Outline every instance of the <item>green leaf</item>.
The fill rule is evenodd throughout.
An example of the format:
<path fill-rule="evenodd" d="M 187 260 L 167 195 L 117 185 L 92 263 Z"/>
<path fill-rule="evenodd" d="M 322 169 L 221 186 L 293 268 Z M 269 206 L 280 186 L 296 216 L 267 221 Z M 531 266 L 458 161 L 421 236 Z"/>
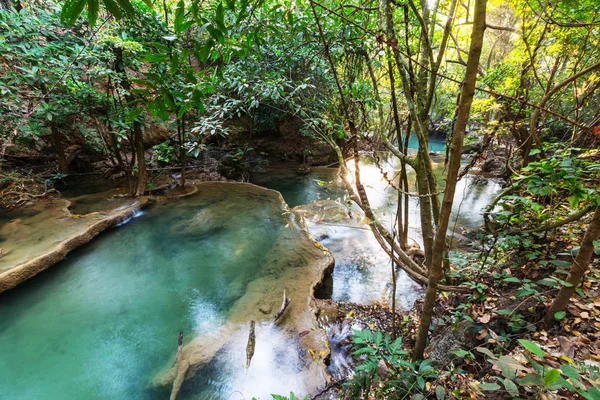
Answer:
<path fill-rule="evenodd" d="M 544 278 L 538 281 L 537 280 L 537 284 L 549 287 L 553 287 L 557 286 L 557 282 L 555 279 L 549 278 Z"/>
<path fill-rule="evenodd" d="M 499 385 L 495 383 L 480 383 L 479 386 L 481 390 L 486 391 L 494 391 L 499 390 L 501 389 L 500 385 Z"/>
<path fill-rule="evenodd" d="M 60 18 L 62 23 L 68 26 L 72 25 L 77 19 L 83 10 L 88 0 L 67 0 L 67 2 L 63 5 Z"/>
<path fill-rule="evenodd" d="M 121 10 L 117 4 L 114 0 L 103 0 L 103 3 L 107 11 L 114 16 L 114 18 L 118 20 L 122 18 L 123 16 Z"/>
<path fill-rule="evenodd" d="M 437 387 L 436 385 L 435 391 L 436 399 L 439 400 L 444 400 L 445 398 L 446 392 L 444 387 L 440 385 L 438 385 Z"/>
<path fill-rule="evenodd" d="M 520 379 L 517 380 L 520 386 L 542 386 L 544 385 L 544 381 L 541 376 L 535 373 L 528 373 L 524 378 Z"/>
<path fill-rule="evenodd" d="M 536 344 L 528 340 L 524 339 L 518 339 L 519 343 L 526 349 L 535 355 L 539 356 L 540 357 L 544 357 L 544 351 Z"/>
<path fill-rule="evenodd" d="M 453 352 L 453 354 L 461 358 L 463 358 L 469 354 L 469 352 L 464 350 L 457 350 Z"/>
<path fill-rule="evenodd" d="M 87 0 L 87 13 L 88 21 L 89 25 L 93 27 L 96 24 L 98 15 L 99 7 L 99 5 L 98 0 Z"/>
<path fill-rule="evenodd" d="M 224 43 L 225 39 L 223 33 L 218 29 L 210 25 L 209 24 L 206 28 L 209 33 L 213 39 L 220 43 Z"/>
<path fill-rule="evenodd" d="M 185 4 L 183 0 L 180 0 L 177 4 L 176 11 L 175 9 L 174 24 L 174 29 L 176 33 L 179 33 L 183 31 L 182 28 L 184 21 Z"/>
<path fill-rule="evenodd" d="M 506 378 L 502 380 L 502 382 L 506 390 L 509 394 L 510 396 L 514 397 L 518 397 L 519 393 L 517 385 L 511 380 L 507 378 Z"/>
<path fill-rule="evenodd" d="M 136 120 L 142 112 L 144 110 L 141 108 L 136 108 L 132 110 L 127 114 L 126 119 L 127 122 L 132 122 Z"/>
<path fill-rule="evenodd" d="M 224 24 L 224 8 L 222 4 L 223 3 L 219 3 L 217 7 L 215 17 L 215 21 L 218 27 L 222 32 L 226 31 L 226 28 Z"/>
<path fill-rule="evenodd" d="M 566 312 L 564 311 L 559 311 L 554 314 L 554 319 L 558 321 L 562 320 L 566 316 Z"/>
<path fill-rule="evenodd" d="M 561 365 L 560 368 L 563 374 L 572 380 L 578 380 L 580 376 L 576 369 L 568 365 Z"/>
<path fill-rule="evenodd" d="M 167 89 L 163 89 L 161 93 L 163 100 L 166 105 L 171 111 L 175 111 L 176 109 L 176 105 L 174 101 L 173 96 Z"/>
<path fill-rule="evenodd" d="M 144 55 L 144 57 L 145 61 L 152 62 L 159 62 L 164 61 L 168 59 L 168 54 L 164 53 L 148 53 Z"/>
<path fill-rule="evenodd" d="M 551 386 L 559 377 L 560 376 L 560 372 L 556 369 L 550 369 L 552 370 L 548 371 L 544 378 L 544 386 L 547 387 Z"/>
<path fill-rule="evenodd" d="M 501 370 L 504 377 L 511 379 L 515 378 L 517 371 L 525 370 L 525 367 L 517 360 L 511 357 L 507 356 L 500 356 L 496 362 L 496 364 Z"/>
<path fill-rule="evenodd" d="M 135 15 L 135 11 L 130 1 L 128 0 L 117 0 L 117 1 L 120 6 L 125 12 L 129 17 L 133 17 Z"/>
<path fill-rule="evenodd" d="M 482 347 L 476 347 L 475 350 L 487 356 L 491 359 L 493 360 L 497 359 L 497 355 L 496 357 L 489 349 Z"/>

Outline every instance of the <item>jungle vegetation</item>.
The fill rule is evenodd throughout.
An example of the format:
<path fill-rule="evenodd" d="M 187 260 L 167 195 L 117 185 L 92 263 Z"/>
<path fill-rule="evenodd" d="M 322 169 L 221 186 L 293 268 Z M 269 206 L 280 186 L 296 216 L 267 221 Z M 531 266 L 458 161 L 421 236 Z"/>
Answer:
<path fill-rule="evenodd" d="M 72 172 L 75 151 L 103 161 L 126 178 L 131 195 L 142 196 L 149 191 L 150 156 L 181 170 L 180 186 L 186 185 L 186 165 L 201 158 L 216 139 L 231 134 L 231 120 L 247 118 L 255 125 L 291 116 L 302 122 L 301 133 L 329 146 L 337 161 L 349 198 L 363 210 L 372 233 L 397 267 L 427 288 L 411 351 L 404 350 L 397 332 L 356 334 L 357 353 L 369 356 L 354 384 L 377 396 L 449 396 L 443 387 L 453 388 L 455 398 L 469 397 L 469 387 L 450 380 L 468 368 L 435 369 L 424 360 L 430 329 L 441 300 L 451 295 L 460 300 L 445 315 L 452 324 L 467 318 L 479 325 L 486 345 L 456 354 L 465 364 L 492 362 L 499 372 L 476 390 L 530 398 L 556 392 L 598 400 L 598 371 L 571 360 L 555 359 L 530 340 L 544 330 L 575 330 L 574 317 L 586 324 L 589 340 L 598 340 L 598 269 L 600 226 L 600 7 L 596 0 L 257 0 L 66 0 L 2 0 L 0 12 L 0 155 L 2 202 L 11 206 L 48 192 L 54 180 Z M 448 258 L 449 227 L 457 180 L 489 161 L 496 162 L 505 187 L 484 212 L 485 230 L 478 234 L 484 250 L 473 259 L 458 261 Z M 397 222 L 391 227 L 379 219 L 362 184 L 359 159 L 362 149 L 386 149 L 404 166 L 397 177 L 382 176 L 398 193 Z M 447 138 L 444 181 L 436 180 L 428 147 L 431 134 Z M 408 209 L 410 197 L 418 198 L 423 249 L 414 249 L 408 238 Z M 10 166 L 20 159 L 33 160 L 39 156 L 56 160 L 52 171 L 42 174 Z M 145 131 L 156 125 L 166 126 L 170 138 L 149 148 Z M 500 291 L 515 300 L 508 310 L 496 308 L 489 299 Z M 520 364 L 508 355 L 514 348 L 526 349 L 527 360 Z M 393 375 L 383 379 L 375 368 L 382 358 Z M 475 144 L 470 162 L 463 163 L 464 147 Z M 410 152 L 407 141 L 414 134 L 419 149 Z M 407 170 L 415 170 L 417 185 L 409 185 Z M 574 311 L 573 304 L 584 304 L 586 318 Z M 504 330 L 500 335 L 488 327 L 494 322 Z M 244 151 L 235 156 L 244 164 Z"/>

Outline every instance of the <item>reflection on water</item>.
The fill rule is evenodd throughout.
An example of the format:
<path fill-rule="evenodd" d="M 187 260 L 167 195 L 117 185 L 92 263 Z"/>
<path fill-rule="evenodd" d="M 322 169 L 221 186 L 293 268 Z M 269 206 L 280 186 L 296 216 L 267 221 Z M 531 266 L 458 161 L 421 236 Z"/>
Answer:
<path fill-rule="evenodd" d="M 239 186 L 222 184 L 210 190 L 204 187 L 198 196 L 163 206 L 156 206 L 123 227 L 114 229 L 68 256 L 66 260 L 0 297 L 0 399 L 22 400 L 39 399 L 140 399 L 151 400 L 168 398 L 168 392 L 148 388 L 149 381 L 164 367 L 173 361 L 177 347 L 178 331 L 184 331 L 186 343 L 197 335 L 217 330 L 230 320 L 232 308 L 244 309 L 236 303 L 260 277 L 267 275 L 276 283 L 277 276 L 288 273 L 285 267 L 288 260 L 298 263 L 307 251 L 298 242 L 303 233 L 286 225 L 279 197 L 270 192 L 247 185 L 245 191 L 231 189 Z M 239 325 L 226 333 L 232 337 L 222 354 L 201 371 L 199 387 L 185 388 L 185 398 L 198 399 L 198 392 L 213 393 L 212 398 L 223 399 L 238 389 L 248 398 L 255 395 L 267 398 L 268 393 L 293 388 L 302 393 L 304 383 L 311 380 L 292 369 L 300 366 L 296 339 L 284 336 L 277 328 L 258 324 L 256 351 L 250 370 L 244 370 L 242 359 L 248 330 L 238 314 Z M 274 292 L 278 303 L 285 283 L 274 284 L 266 292 L 264 287 L 256 296 L 264 299 Z M 281 242 L 298 256 L 281 253 L 280 262 L 274 261 L 273 251 L 280 252 Z M 294 269 L 308 278 L 306 262 Z M 302 303 L 295 298 L 294 305 L 301 309 Z M 298 296 L 309 297 L 303 291 Z"/>
<path fill-rule="evenodd" d="M 381 249 L 370 230 L 365 228 L 332 224 L 323 224 L 308 222 L 308 229 L 318 237 L 326 237 L 320 242 L 333 253 L 335 260 L 335 264 L 329 296 L 336 301 L 347 301 L 365 304 L 369 304 L 375 301 L 382 301 L 387 302 L 391 293 L 391 265 L 388 257 Z M 401 270 L 397 282 L 397 304 L 399 308 L 409 309 L 420 293 L 420 287 Z"/>
<path fill-rule="evenodd" d="M 389 258 L 381 249 L 366 225 L 361 228 L 309 222 L 309 231 L 317 238 L 321 237 L 321 243 L 331 251 L 336 261 L 333 278 L 328 289 L 332 299 L 339 301 L 349 301 L 367 304 L 389 298 L 391 268 Z M 268 175 L 259 175 L 257 182 L 264 186 L 279 190 L 287 201 L 292 204 L 306 204 L 329 198 L 339 200 L 343 205 L 348 201 L 336 168 L 319 168 L 309 175 L 298 177 L 293 169 L 270 171 Z M 400 164 L 396 158 L 384 153 L 377 155 L 380 161 L 376 163 L 372 157 L 361 157 L 361 180 L 366 189 L 372 207 L 381 220 L 391 228 L 394 223 L 397 204 L 397 193 L 382 176 L 380 168 L 398 185 Z M 478 180 L 476 176 L 466 175 L 457 185 L 450 225 L 450 231 L 460 238 L 465 230 L 477 229 L 482 223 L 482 210 L 500 189 L 500 185 L 492 180 Z M 420 293 L 420 287 L 402 272 L 398 275 L 397 300 L 399 307 L 410 308 Z M 420 230 L 420 218 L 418 197 L 409 197 L 409 240 L 422 246 L 422 236 Z M 439 187 L 443 188 L 444 164 L 443 155 L 431 156 Z M 408 177 L 411 192 L 416 192 L 414 170 L 408 169 Z M 322 181 L 329 182 L 327 190 L 322 189 Z M 353 161 L 349 161 L 348 168 L 353 172 Z M 353 173 L 348 177 L 353 181 Z"/>

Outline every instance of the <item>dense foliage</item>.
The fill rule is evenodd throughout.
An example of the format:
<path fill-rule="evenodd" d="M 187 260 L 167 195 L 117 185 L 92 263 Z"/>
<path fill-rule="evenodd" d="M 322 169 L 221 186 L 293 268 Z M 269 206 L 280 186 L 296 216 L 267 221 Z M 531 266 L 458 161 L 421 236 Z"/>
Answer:
<path fill-rule="evenodd" d="M 125 177 L 131 194 L 141 196 L 155 189 L 153 179 L 169 168 L 181 169 L 175 183 L 184 188 L 190 165 L 205 169 L 210 150 L 228 151 L 228 167 L 246 180 L 260 136 L 279 137 L 289 120 L 297 124 L 292 136 L 304 163 L 316 146 L 325 144 L 338 162 L 349 197 L 363 210 L 369 227 L 396 266 L 429 289 L 415 330 L 412 358 L 402 339 L 382 332 L 356 331 L 352 344 L 361 362 L 345 389 L 356 397 L 375 392 L 381 398 L 457 397 L 490 391 L 510 396 L 544 396 L 551 392 L 598 399 L 598 370 L 570 357 L 551 355 L 531 340 L 551 329 L 564 334 L 586 319 L 585 334 L 597 341 L 598 326 L 583 309 L 597 311 L 599 273 L 594 268 L 600 248 L 600 146 L 600 8 L 595 0 L 513 1 L 481 0 L 465 3 L 454 0 L 421 1 L 247 0 L 171 1 L 83 0 L 18 2 L 0 5 L 0 155 L 2 202 L 11 207 L 47 193 L 54 182 L 68 174 L 107 171 L 106 175 Z M 482 242 L 480 254 L 450 254 L 446 238 L 457 180 L 474 170 L 503 179 L 506 187 L 484 212 L 485 230 L 468 233 Z M 396 178 L 382 176 L 398 193 L 397 222 L 389 227 L 371 206 L 360 176 L 359 153 L 368 149 L 388 150 L 403 165 Z M 453 326 L 466 319 L 477 326 L 479 346 L 454 353 L 464 364 L 435 369 L 424 357 L 430 326 L 433 321 Z M 442 136 L 447 143 L 445 183 L 438 182 L 427 143 L 432 136 Z M 423 249 L 408 246 L 410 198 L 416 198 Z M 464 143 L 474 150 L 467 165 L 460 164 Z M 474 387 L 463 384 L 467 375 L 487 382 Z M 407 171 L 415 171 L 416 184 L 408 184 Z M 418 148 L 409 150 L 409 137 L 416 137 Z M 439 307 L 450 297 L 455 300 L 441 313 Z M 497 305 L 499 296 L 510 298 L 509 304 Z M 496 372 L 473 364 L 496 365 Z M 38 168 L 39 159 L 52 161 Z"/>

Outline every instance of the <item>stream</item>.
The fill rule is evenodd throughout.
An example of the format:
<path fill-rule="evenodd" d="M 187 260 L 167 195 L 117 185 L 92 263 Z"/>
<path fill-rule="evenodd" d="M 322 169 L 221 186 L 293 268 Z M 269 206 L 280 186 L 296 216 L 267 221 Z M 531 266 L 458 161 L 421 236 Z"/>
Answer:
<path fill-rule="evenodd" d="M 307 220 L 308 231 L 332 252 L 336 262 L 333 274 L 319 294 L 323 298 L 367 304 L 378 302 L 386 304 L 391 303 L 390 259 L 382 250 L 366 224 L 361 229 L 343 224 L 325 224 Z M 274 168 L 263 174 L 255 174 L 253 182 L 280 192 L 291 207 L 329 199 L 345 204 L 347 200 L 337 168 L 314 168 L 309 175 L 298 175 L 293 168 Z M 482 225 L 482 211 L 501 189 L 500 184 L 492 180 L 479 180 L 473 175 L 467 175 L 457 183 L 452 216 L 450 222 L 450 232 L 455 235 L 451 242 L 457 245 L 460 241 L 463 248 L 471 243 L 462 233 L 477 228 Z M 381 172 L 371 157 L 361 157 L 361 179 L 376 214 L 392 229 L 397 207 L 397 193 L 381 176 Z M 401 309 L 409 310 L 423 289 L 401 270 L 397 282 L 396 302 Z M 418 198 L 409 197 L 409 239 L 422 246 Z M 381 153 L 380 167 L 390 176 L 394 176 L 400 168 L 398 160 Z M 439 186 L 443 184 L 443 155 L 432 156 Z M 409 184 L 414 185 L 414 171 L 408 172 Z M 430 143 L 433 149 L 440 150 L 441 142 Z M 349 162 L 348 169 L 353 170 L 353 163 Z M 411 191 L 415 192 L 417 187 L 412 187 Z"/>
<path fill-rule="evenodd" d="M 309 390 L 301 366 L 308 363 L 297 338 L 270 324 L 258 323 L 256 355 L 249 370 L 243 368 L 247 331 L 240 321 L 251 318 L 240 311 L 248 301 L 250 287 L 274 287 L 276 301 L 281 302 L 280 283 L 293 288 L 295 278 L 284 273 L 295 261 L 307 269 L 311 263 L 301 256 L 307 252 L 301 234 L 272 195 L 251 186 L 241 191 L 215 186 L 192 197 L 152 207 L 121 226 L 110 230 L 71 254 L 56 266 L 0 296 L 0 399 L 167 399 L 169 390 L 151 386 L 151 379 L 174 360 L 179 330 L 186 334 L 186 342 L 232 323 L 236 324 L 227 343 L 182 389 L 179 399 L 270 398 L 269 393 L 304 393 Z M 388 299 L 390 264 L 368 229 L 318 224 L 307 221 L 309 230 L 333 255 L 336 261 L 334 272 L 319 295 L 333 299 L 367 304 Z M 310 174 L 301 176 L 292 169 L 274 170 L 253 176 L 253 183 L 279 191 L 290 207 L 326 199 L 344 201 L 344 193 L 335 168 L 315 168 Z M 468 176 L 459 182 L 451 230 L 471 229 L 480 224 L 480 211 L 500 188 L 497 183 L 473 184 L 473 177 Z M 392 222 L 395 208 L 395 192 L 380 177 L 378 168 L 367 158 L 361 168 L 365 185 L 378 214 Z M 401 273 L 398 282 L 397 300 L 402 308 L 410 309 L 421 288 Z M 419 243 L 417 202 L 412 198 L 410 210 L 410 237 Z M 399 167 L 386 158 L 382 163 L 385 170 L 392 172 Z M 436 158 L 438 175 L 443 172 L 443 162 Z"/>

